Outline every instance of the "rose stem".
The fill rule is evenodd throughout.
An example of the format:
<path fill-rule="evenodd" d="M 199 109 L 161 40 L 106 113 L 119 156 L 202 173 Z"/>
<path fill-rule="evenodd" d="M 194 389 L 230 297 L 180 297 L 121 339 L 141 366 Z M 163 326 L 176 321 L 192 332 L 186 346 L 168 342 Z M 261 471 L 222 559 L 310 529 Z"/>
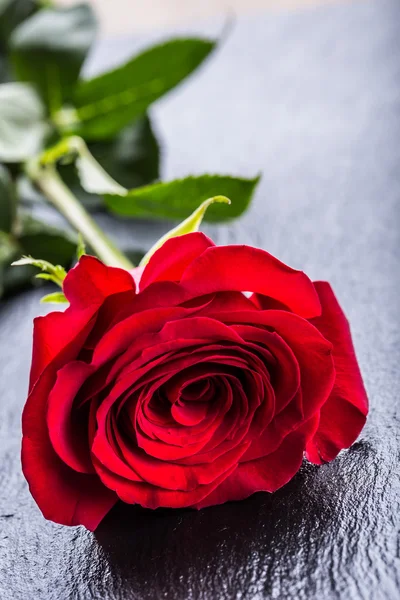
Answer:
<path fill-rule="evenodd" d="M 79 201 L 64 183 L 55 168 L 51 165 L 45 167 L 41 167 L 31 164 L 27 171 L 29 176 L 42 192 L 46 198 L 67 220 L 83 237 L 99 258 L 107 265 L 130 270 L 135 267 L 129 260 L 114 244 L 106 235 L 87 212 Z"/>

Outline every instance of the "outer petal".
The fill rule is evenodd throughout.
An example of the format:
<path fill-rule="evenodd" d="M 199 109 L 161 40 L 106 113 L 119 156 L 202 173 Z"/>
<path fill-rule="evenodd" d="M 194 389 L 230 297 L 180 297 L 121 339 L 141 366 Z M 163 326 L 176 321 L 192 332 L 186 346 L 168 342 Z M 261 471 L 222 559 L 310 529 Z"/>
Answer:
<path fill-rule="evenodd" d="M 111 489 L 115 489 L 117 496 L 124 502 L 130 504 L 139 504 L 143 507 L 152 509 L 156 509 L 160 507 L 174 508 L 197 507 L 197 503 L 199 502 L 221 483 L 224 479 L 230 475 L 235 468 L 234 466 L 214 480 L 211 484 L 199 486 L 195 490 L 188 492 L 177 490 L 168 490 L 146 483 L 128 481 L 111 473 L 102 465 L 96 461 L 96 468 L 103 482 Z"/>
<path fill-rule="evenodd" d="M 319 464 L 332 460 L 341 449 L 349 447 L 358 436 L 365 422 L 368 411 L 368 400 L 355 354 L 348 322 L 328 282 L 316 282 L 315 286 L 320 298 L 322 306 L 322 315 L 311 321 L 333 345 L 333 355 L 336 372 L 336 380 L 331 394 L 321 410 L 319 427 L 313 439 L 307 446 L 307 458 L 312 462 Z"/>
<path fill-rule="evenodd" d="M 110 295 L 129 290 L 135 290 L 135 284 L 133 278 L 127 271 L 106 266 L 93 256 L 83 256 L 75 267 L 68 273 L 63 286 L 65 294 L 71 305 L 63 312 L 53 312 L 43 317 L 36 318 L 34 322 L 33 351 L 30 379 L 30 390 L 44 369 L 62 350 L 89 322 L 105 299 Z"/>
<path fill-rule="evenodd" d="M 140 289 L 142 290 L 150 284 L 156 281 L 164 280 L 169 281 L 179 281 L 183 273 L 188 266 L 208 248 L 214 246 L 213 242 L 201 232 L 195 232 L 167 240 L 160 249 L 156 251 L 145 268 L 141 276 L 140 283 Z"/>
<path fill-rule="evenodd" d="M 84 309 L 91 305 L 100 305 L 109 295 L 129 290 L 135 290 L 135 283 L 133 277 L 129 272 L 122 269 L 107 266 L 93 256 L 83 255 L 76 266 L 68 272 L 67 276 L 64 281 L 63 288 L 65 295 L 73 308 Z"/>
<path fill-rule="evenodd" d="M 57 379 L 48 397 L 47 421 L 50 439 L 54 449 L 63 462 L 74 470 L 81 473 L 95 473 L 90 458 L 90 452 L 88 434 L 88 421 L 80 414 L 78 419 L 74 418 L 74 402 L 77 394 L 84 381 L 93 373 L 93 368 L 88 364 L 78 361 L 73 361 L 60 369 L 57 374 Z"/>
<path fill-rule="evenodd" d="M 22 423 L 23 436 L 22 445 L 22 468 L 33 497 L 46 518 L 65 525 L 84 525 L 89 529 L 94 530 L 105 515 L 117 500 L 116 496 L 101 484 L 97 476 L 77 473 L 68 467 L 56 454 L 50 441 L 45 417 L 48 397 L 55 383 L 57 369 L 75 358 L 90 328 L 89 323 L 74 336 L 70 335 L 70 340 L 52 360 L 37 380 L 31 391 L 24 409 Z"/>
<path fill-rule="evenodd" d="M 57 356 L 65 347 L 69 344 L 84 330 L 89 332 L 93 323 L 92 318 L 96 311 L 92 306 L 86 309 L 78 312 L 69 307 L 63 312 L 53 312 L 43 317 L 37 317 L 34 321 L 32 360 L 30 375 L 30 381 L 29 392 L 43 371 Z"/>
<path fill-rule="evenodd" d="M 292 479 L 299 469 L 302 463 L 304 448 L 309 434 L 314 431 L 319 418 L 315 415 L 287 436 L 277 450 L 261 459 L 240 463 L 234 472 L 228 477 L 210 494 L 196 504 L 196 508 L 201 508 L 235 500 L 241 500 L 258 491 L 274 492 Z"/>
<path fill-rule="evenodd" d="M 208 294 L 219 291 L 255 292 L 269 296 L 281 303 L 301 316 L 308 318 L 317 316 L 322 312 L 318 296 L 311 281 L 303 272 L 294 270 L 263 250 L 246 246 L 222 246 L 208 248 L 203 254 L 191 263 L 185 271 L 180 282 L 191 292 L 199 295 Z"/>

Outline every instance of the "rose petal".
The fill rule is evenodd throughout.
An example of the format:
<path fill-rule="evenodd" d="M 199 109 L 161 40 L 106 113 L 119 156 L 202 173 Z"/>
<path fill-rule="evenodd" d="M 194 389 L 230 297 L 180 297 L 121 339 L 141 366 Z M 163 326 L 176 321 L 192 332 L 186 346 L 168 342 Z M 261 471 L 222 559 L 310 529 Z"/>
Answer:
<path fill-rule="evenodd" d="M 94 307 L 89 307 L 85 310 L 79 311 L 75 311 L 69 307 L 63 312 L 52 312 L 45 316 L 34 318 L 32 361 L 30 376 L 29 393 L 43 371 L 62 351 L 65 348 L 77 338 L 83 342 L 85 337 L 80 335 L 83 330 L 88 335 L 94 323 L 93 317 L 95 313 Z M 77 356 L 81 348 L 78 343 L 75 346 L 75 355 Z"/>
<path fill-rule="evenodd" d="M 197 507 L 197 503 L 212 492 L 219 484 L 233 472 L 236 467 L 235 465 L 221 475 L 210 484 L 200 486 L 192 491 L 168 490 L 146 483 L 142 483 L 127 481 L 122 478 L 115 475 L 100 465 L 98 465 L 98 472 L 101 479 L 108 488 L 113 489 L 121 500 L 129 504 L 139 504 L 143 507 L 153 509 L 161 507 L 172 508 Z"/>
<path fill-rule="evenodd" d="M 279 413 L 283 409 L 294 396 L 299 388 L 300 384 L 300 371 L 298 362 L 290 346 L 285 342 L 281 336 L 274 332 L 268 331 L 263 328 L 247 325 L 232 325 L 232 329 L 238 333 L 247 341 L 252 341 L 257 343 L 251 344 L 251 348 L 260 353 L 265 357 L 265 362 L 269 369 L 272 382 L 277 403 L 275 410 Z M 269 356 L 264 352 L 267 347 Z"/>
<path fill-rule="evenodd" d="M 299 365 L 304 417 L 307 418 L 320 409 L 327 399 L 332 389 L 335 378 L 335 372 L 332 355 L 332 344 L 322 336 L 316 327 L 306 320 L 292 313 L 279 310 L 267 310 L 265 311 L 245 311 L 220 313 L 220 317 L 225 323 L 257 325 L 263 325 L 272 329 L 283 338 L 292 351 Z"/>
<path fill-rule="evenodd" d="M 275 299 L 265 295 L 255 293 L 250 296 L 249 300 L 260 310 L 267 310 L 271 309 L 278 310 L 290 310 L 287 306 Z"/>
<path fill-rule="evenodd" d="M 68 272 L 63 284 L 63 290 L 68 300 L 73 308 L 84 309 L 91 305 L 100 305 L 108 295 L 129 290 L 135 290 L 135 283 L 131 274 L 123 269 L 107 266 L 99 260 L 92 256 L 84 255 L 80 259 L 78 264 Z"/>
<path fill-rule="evenodd" d="M 190 292 L 200 295 L 221 291 L 255 292 L 269 296 L 286 305 L 292 310 L 302 316 L 309 318 L 317 316 L 321 313 L 321 309 L 318 296 L 311 281 L 303 272 L 294 270 L 263 250 L 245 246 L 220 246 L 209 248 L 199 257 L 190 264 L 183 274 L 181 282 Z"/>
<path fill-rule="evenodd" d="M 312 462 L 319 464 L 332 460 L 341 449 L 349 447 L 356 439 L 364 425 L 368 411 L 368 400 L 355 354 L 348 322 L 328 282 L 316 282 L 315 286 L 320 298 L 322 306 L 322 315 L 312 322 L 333 345 L 333 355 L 336 372 L 335 384 L 329 398 L 321 410 L 319 427 L 316 434 L 307 447 L 307 458 Z"/>
<path fill-rule="evenodd" d="M 22 468 L 29 485 L 30 491 L 45 518 L 66 525 L 83 525 L 93 531 L 105 515 L 116 502 L 117 496 L 104 487 L 96 476 L 77 473 L 69 467 L 58 457 L 50 441 L 45 416 L 48 396 L 55 382 L 57 369 L 70 360 L 74 359 L 87 334 L 87 326 L 63 348 L 43 372 L 31 391 L 24 409 L 22 423 L 23 436 L 22 445 Z"/>
<path fill-rule="evenodd" d="M 260 459 L 247 462 L 241 462 L 231 475 L 227 478 L 210 494 L 196 504 L 196 509 L 235 500 L 241 500 L 259 491 L 274 492 L 292 479 L 299 469 L 302 463 L 304 448 L 309 435 L 314 431 L 319 418 L 315 416 L 303 423 L 300 428 L 289 434 L 283 441 L 279 448 L 272 453 Z"/>
<path fill-rule="evenodd" d="M 257 309 L 253 302 L 249 299 L 241 292 L 229 292 L 220 292 L 213 294 L 210 302 L 201 310 L 199 314 L 218 318 L 218 312 L 252 310 L 257 311 Z"/>
<path fill-rule="evenodd" d="M 132 344 L 139 338 L 160 330 L 166 323 L 170 323 L 184 316 L 190 315 L 193 311 L 186 309 L 175 307 L 167 307 L 146 310 L 138 314 L 134 314 L 130 317 L 116 324 L 112 329 L 108 331 L 100 341 L 95 349 L 92 362 L 97 367 L 99 367 L 128 349 L 131 354 L 132 348 Z M 122 355 L 122 359 L 126 358 Z"/>
<path fill-rule="evenodd" d="M 120 435 L 119 440 L 120 449 L 128 465 L 132 467 L 144 481 L 161 488 L 168 490 L 192 491 L 202 485 L 209 485 L 232 467 L 237 464 L 240 458 L 248 447 L 248 443 L 239 445 L 216 460 L 212 463 L 193 465 L 183 465 L 156 459 L 146 454 L 143 450 L 132 447 L 132 449 Z"/>
<path fill-rule="evenodd" d="M 88 422 L 87 418 L 80 422 L 73 418 L 73 405 L 77 394 L 84 381 L 88 378 L 93 371 L 91 365 L 74 360 L 58 371 L 56 382 L 49 395 L 47 414 L 47 421 L 50 439 L 54 449 L 63 462 L 76 471 L 82 473 L 93 473 L 94 469 L 90 457 Z"/>
<path fill-rule="evenodd" d="M 183 273 L 188 266 L 208 248 L 214 246 L 213 242 L 201 232 L 196 232 L 169 239 L 153 254 L 141 275 L 140 282 L 140 291 L 144 290 L 148 285 L 156 281 L 179 281 Z"/>
<path fill-rule="evenodd" d="M 94 531 L 105 516 L 118 500 L 114 492 L 106 488 L 96 475 L 89 475 L 77 473 L 65 465 L 54 452 L 43 444 L 41 449 L 47 454 L 45 461 L 41 459 L 34 463 L 37 453 L 37 449 L 31 440 L 26 439 L 24 443 L 23 466 L 24 474 L 29 483 L 30 491 L 45 518 L 60 524 L 69 526 L 84 525 L 89 531 Z M 27 455 L 31 455 L 31 460 L 27 460 Z"/>

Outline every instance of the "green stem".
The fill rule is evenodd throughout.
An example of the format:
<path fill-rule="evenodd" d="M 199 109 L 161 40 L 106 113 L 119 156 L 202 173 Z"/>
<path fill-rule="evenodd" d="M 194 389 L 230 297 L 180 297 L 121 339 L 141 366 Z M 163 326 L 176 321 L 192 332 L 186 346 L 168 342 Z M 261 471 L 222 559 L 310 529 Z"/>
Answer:
<path fill-rule="evenodd" d="M 65 184 L 53 166 L 49 166 L 42 168 L 36 163 L 31 163 L 27 168 L 27 172 L 29 176 L 42 192 L 50 203 L 52 204 L 83 237 L 87 243 L 101 260 L 107 265 L 131 270 L 134 266 L 122 252 L 116 247 L 95 222 Z"/>
<path fill-rule="evenodd" d="M 38 3 L 41 8 L 51 8 L 55 5 L 54 4 L 53 0 L 38 0 Z"/>

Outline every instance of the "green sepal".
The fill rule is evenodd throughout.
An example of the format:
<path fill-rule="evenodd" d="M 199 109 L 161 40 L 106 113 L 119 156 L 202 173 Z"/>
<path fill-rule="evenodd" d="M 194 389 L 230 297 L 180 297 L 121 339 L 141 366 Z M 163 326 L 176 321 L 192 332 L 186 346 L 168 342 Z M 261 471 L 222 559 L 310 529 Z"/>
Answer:
<path fill-rule="evenodd" d="M 30 256 L 25 256 L 20 259 L 13 262 L 11 266 L 26 266 L 30 265 L 40 269 L 44 272 L 35 276 L 40 279 L 45 279 L 53 282 L 60 287 L 62 287 L 63 282 L 67 274 L 64 268 L 60 265 L 54 265 L 49 262 L 44 260 L 36 259 Z"/>
<path fill-rule="evenodd" d="M 86 255 L 86 246 L 83 237 L 81 233 L 79 233 L 78 236 L 78 242 L 77 246 L 76 255 L 78 260 L 84 255 Z"/>
<path fill-rule="evenodd" d="M 231 204 L 231 201 L 227 197 L 221 196 L 216 196 L 207 200 L 206 200 L 186 219 L 159 239 L 141 260 L 139 266 L 145 266 L 149 261 L 153 254 L 169 239 L 198 231 L 204 216 L 207 210 L 212 204 L 217 203 Z"/>
<path fill-rule="evenodd" d="M 56 303 L 54 304 L 63 303 L 68 303 L 68 301 L 64 294 L 61 292 L 54 292 L 56 293 L 51 293 L 41 298 L 40 302 L 43 303 Z"/>

